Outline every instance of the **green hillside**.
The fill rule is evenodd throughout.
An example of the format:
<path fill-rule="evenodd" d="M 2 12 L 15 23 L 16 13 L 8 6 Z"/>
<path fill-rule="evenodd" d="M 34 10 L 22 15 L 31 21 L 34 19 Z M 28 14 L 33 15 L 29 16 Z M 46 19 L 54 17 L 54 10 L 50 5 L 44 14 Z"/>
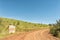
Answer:
<path fill-rule="evenodd" d="M 2 35 L 2 37 L 8 34 L 8 28 L 9 24 L 12 24 L 16 26 L 16 32 L 27 31 L 37 30 L 40 29 L 44 28 L 48 28 L 48 25 L 44 24 L 39 24 L 27 22 L 18 20 L 5 18 L 0 18 L 0 38 Z"/>

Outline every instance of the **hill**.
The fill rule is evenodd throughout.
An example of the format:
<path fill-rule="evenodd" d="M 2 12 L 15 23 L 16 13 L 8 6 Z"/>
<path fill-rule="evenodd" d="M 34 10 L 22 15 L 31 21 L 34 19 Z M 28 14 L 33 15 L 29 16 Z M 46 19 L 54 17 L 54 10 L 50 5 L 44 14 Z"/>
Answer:
<path fill-rule="evenodd" d="M 48 25 L 44 24 L 40 24 L 27 22 L 19 20 L 12 19 L 6 18 L 0 18 L 0 37 L 2 37 L 8 34 L 8 28 L 9 24 L 12 24 L 16 26 L 16 32 L 18 32 L 29 31 L 36 30 L 44 28 L 48 28 Z"/>

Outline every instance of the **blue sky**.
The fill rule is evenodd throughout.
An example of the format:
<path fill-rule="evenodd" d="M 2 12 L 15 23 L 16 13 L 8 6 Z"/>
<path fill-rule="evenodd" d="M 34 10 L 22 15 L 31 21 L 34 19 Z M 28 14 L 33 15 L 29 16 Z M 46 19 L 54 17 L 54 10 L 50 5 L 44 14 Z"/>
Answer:
<path fill-rule="evenodd" d="M 0 17 L 11 18 L 25 21 L 29 22 L 38 23 L 42 23 L 46 24 L 51 23 L 55 23 L 56 21 L 56 20 L 60 19 L 60 0 L 0 0 Z"/>

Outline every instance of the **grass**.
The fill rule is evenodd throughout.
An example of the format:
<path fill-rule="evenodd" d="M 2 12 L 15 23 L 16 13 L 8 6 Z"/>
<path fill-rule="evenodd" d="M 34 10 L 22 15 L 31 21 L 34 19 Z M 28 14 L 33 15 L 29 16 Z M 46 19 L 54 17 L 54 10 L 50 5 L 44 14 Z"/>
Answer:
<path fill-rule="evenodd" d="M 4 38 L 4 37 L 9 35 L 8 32 L 8 28 L 9 24 L 12 24 L 16 26 L 16 32 L 26 32 L 36 30 L 45 29 L 43 28 L 48 28 L 50 27 L 46 24 L 42 24 L 36 23 L 27 22 L 19 20 L 12 19 L 4 18 L 0 18 L 0 38 Z"/>
<path fill-rule="evenodd" d="M 18 32 L 26 32 L 38 30 L 47 28 L 49 27 L 44 27 L 46 28 L 42 27 L 40 28 L 35 28 L 29 29 L 31 28 L 27 29 L 20 29 L 20 31 L 15 31 Z M 7 36 L 12 35 L 7 32 L 2 32 L 4 33 L 0 33 L 0 38 L 5 38 Z M 15 34 L 15 33 L 14 32 L 14 34 Z"/>
<path fill-rule="evenodd" d="M 58 36 L 60 39 L 60 33 L 59 31 Z"/>

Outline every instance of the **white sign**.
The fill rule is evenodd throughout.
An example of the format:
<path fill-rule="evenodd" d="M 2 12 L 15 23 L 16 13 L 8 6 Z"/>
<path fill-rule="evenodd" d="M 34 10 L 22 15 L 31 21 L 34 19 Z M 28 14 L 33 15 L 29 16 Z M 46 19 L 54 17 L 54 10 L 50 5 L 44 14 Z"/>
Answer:
<path fill-rule="evenodd" d="M 9 25 L 9 33 L 15 33 L 15 26 L 13 25 Z"/>

